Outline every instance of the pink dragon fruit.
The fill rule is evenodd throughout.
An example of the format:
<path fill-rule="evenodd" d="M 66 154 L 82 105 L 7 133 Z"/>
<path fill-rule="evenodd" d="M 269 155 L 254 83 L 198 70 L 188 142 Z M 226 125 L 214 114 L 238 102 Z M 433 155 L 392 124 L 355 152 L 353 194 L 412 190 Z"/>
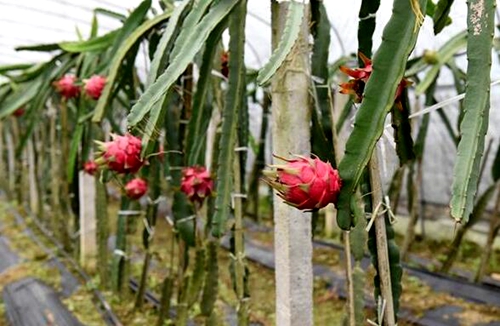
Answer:
<path fill-rule="evenodd" d="M 142 167 L 145 162 L 141 157 L 141 150 L 142 148 L 141 139 L 127 133 L 125 136 L 116 135 L 112 135 L 112 140 L 108 142 L 96 142 L 102 152 L 100 157 L 95 161 L 99 164 L 106 164 L 109 169 L 118 173 L 135 173 Z"/>
<path fill-rule="evenodd" d="M 91 98 L 95 100 L 99 99 L 100 96 L 106 83 L 106 78 L 102 76 L 97 75 L 93 75 L 92 77 L 86 80 L 84 80 L 84 89 L 87 95 Z"/>
<path fill-rule="evenodd" d="M 98 166 L 96 162 L 91 160 L 86 162 L 83 165 L 83 169 L 87 174 L 91 175 L 95 175 L 98 169 Z"/>
<path fill-rule="evenodd" d="M 279 196 L 288 204 L 302 210 L 311 210 L 323 208 L 330 203 L 336 203 L 338 195 L 340 191 L 342 183 L 337 170 L 333 169 L 330 163 L 322 161 L 317 157 L 310 158 L 296 155 L 296 158 L 288 159 L 276 157 L 287 162 L 283 165 L 276 165 L 270 166 L 275 169 L 264 171 L 265 176 L 264 180 L 277 191 Z"/>
<path fill-rule="evenodd" d="M 59 94 L 66 99 L 70 99 L 76 97 L 80 94 L 80 88 L 76 83 L 77 78 L 73 75 L 65 75 L 60 79 L 54 82 L 53 84 Z"/>
<path fill-rule="evenodd" d="M 181 182 L 181 191 L 186 194 L 186 195 L 191 202 L 201 205 L 206 197 L 210 196 L 213 190 L 214 184 L 213 180 L 210 175 L 206 168 L 202 166 L 191 166 L 193 167 L 188 167 L 183 170 L 183 176 Z"/>
<path fill-rule="evenodd" d="M 126 195 L 131 199 L 135 200 L 140 198 L 145 195 L 148 189 L 148 186 L 146 181 L 140 178 L 134 178 L 125 185 L 125 187 Z"/>

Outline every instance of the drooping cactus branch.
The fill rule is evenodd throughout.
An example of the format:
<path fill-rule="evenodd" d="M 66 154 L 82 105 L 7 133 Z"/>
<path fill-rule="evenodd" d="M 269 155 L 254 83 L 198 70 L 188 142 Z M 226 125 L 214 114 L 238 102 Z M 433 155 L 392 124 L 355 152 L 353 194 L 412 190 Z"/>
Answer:
<path fill-rule="evenodd" d="M 355 190 L 364 169 L 370 159 L 376 143 L 384 129 L 386 116 L 394 104 L 394 96 L 404 74 L 407 60 L 414 47 L 418 34 L 414 27 L 418 25 L 409 0 L 395 0 L 392 15 L 383 32 L 383 40 L 373 59 L 373 70 L 366 86 L 363 96 L 363 101 L 356 115 L 354 128 L 347 141 L 345 155 L 339 166 L 339 171 L 344 184 L 338 203 L 339 211 L 337 221 L 340 227 L 347 230 L 352 227 L 352 222 L 350 206 L 350 199 Z M 420 8 L 425 8 L 426 0 L 419 0 Z"/>
<path fill-rule="evenodd" d="M 467 83 L 464 101 L 464 115 L 460 127 L 461 138 L 457 150 L 457 158 L 454 168 L 454 175 L 452 187 L 452 196 L 450 204 L 452 217 L 459 223 L 466 224 L 474 206 L 474 200 L 477 190 L 479 180 L 480 164 L 484 149 L 484 142 L 489 120 L 491 52 L 494 30 L 495 0 L 470 0 L 468 4 L 468 18 L 467 55 L 468 59 L 467 72 Z"/>

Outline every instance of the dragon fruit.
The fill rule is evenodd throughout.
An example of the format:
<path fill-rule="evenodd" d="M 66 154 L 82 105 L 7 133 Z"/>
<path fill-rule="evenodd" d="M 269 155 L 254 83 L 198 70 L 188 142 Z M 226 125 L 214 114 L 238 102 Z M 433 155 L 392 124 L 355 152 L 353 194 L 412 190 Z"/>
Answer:
<path fill-rule="evenodd" d="M 127 133 L 125 136 L 116 135 L 112 135 L 112 140 L 108 142 L 100 142 L 96 141 L 101 151 L 101 156 L 95 161 L 99 164 L 106 164 L 109 169 L 120 174 L 129 173 L 135 173 L 143 166 L 145 162 L 141 157 L 141 152 L 142 146 L 141 139 Z"/>
<path fill-rule="evenodd" d="M 20 117 L 24 115 L 25 113 L 25 109 L 22 107 L 21 107 L 17 109 L 11 114 L 16 117 Z"/>
<path fill-rule="evenodd" d="M 84 89 L 87 95 L 91 98 L 95 100 L 99 99 L 100 96 L 106 83 L 106 78 L 98 75 L 93 75 L 92 77 L 86 80 L 84 80 Z"/>
<path fill-rule="evenodd" d="M 214 184 L 213 180 L 210 175 L 206 168 L 201 166 L 194 166 L 183 169 L 183 175 L 181 181 L 181 191 L 186 194 L 186 195 L 191 202 L 201 205 L 206 197 L 210 196 L 213 190 Z"/>
<path fill-rule="evenodd" d="M 88 161 L 83 164 L 83 169 L 87 174 L 91 175 L 95 175 L 98 169 L 98 166 L 96 162 L 91 160 L 92 161 Z"/>
<path fill-rule="evenodd" d="M 80 88 L 81 87 L 76 84 L 77 79 L 76 76 L 72 75 L 65 75 L 60 79 L 54 82 L 53 85 L 56 89 L 56 90 L 62 97 L 66 99 L 70 99 L 76 97 L 80 94 Z"/>
<path fill-rule="evenodd" d="M 140 178 L 134 178 L 125 185 L 125 191 L 127 196 L 131 199 L 135 200 L 140 198 L 145 195 L 148 189 L 148 186 L 146 181 Z"/>
<path fill-rule="evenodd" d="M 220 58 L 221 66 L 221 74 L 226 78 L 228 78 L 229 74 L 229 52 L 227 51 L 223 51 Z"/>
<path fill-rule="evenodd" d="M 302 210 L 313 210 L 322 208 L 326 206 L 330 203 L 336 203 L 338 195 L 340 191 L 342 183 L 337 170 L 333 169 L 330 163 L 321 161 L 318 157 L 311 158 L 297 155 L 294 159 L 287 159 L 275 156 L 287 163 L 280 165 L 272 165 L 273 170 L 267 170 L 263 172 L 265 176 L 264 180 L 277 191 L 278 195 L 288 204 Z"/>

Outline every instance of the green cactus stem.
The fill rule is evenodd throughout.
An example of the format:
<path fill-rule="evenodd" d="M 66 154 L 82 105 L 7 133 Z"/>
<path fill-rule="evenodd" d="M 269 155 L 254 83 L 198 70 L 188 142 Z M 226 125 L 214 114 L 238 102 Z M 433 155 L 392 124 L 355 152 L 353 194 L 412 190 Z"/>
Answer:
<path fill-rule="evenodd" d="M 200 307 L 202 316 L 209 317 L 211 316 L 213 312 L 216 299 L 217 299 L 218 293 L 219 279 L 218 281 L 219 273 L 219 269 L 217 253 L 218 243 L 214 240 L 209 240 L 207 243 L 207 258 L 205 268 L 206 272 L 204 285 Z"/>
<path fill-rule="evenodd" d="M 238 301 L 237 313 L 238 317 L 238 326 L 247 326 L 249 323 L 249 298 L 245 290 L 245 284 L 248 277 L 244 259 L 245 252 L 244 245 L 243 206 L 241 192 L 242 191 L 240 167 L 240 160 L 239 155 L 236 155 L 234 159 L 233 169 L 234 177 L 234 190 L 238 193 L 233 196 L 234 219 L 234 263 L 234 276 L 235 290 Z"/>

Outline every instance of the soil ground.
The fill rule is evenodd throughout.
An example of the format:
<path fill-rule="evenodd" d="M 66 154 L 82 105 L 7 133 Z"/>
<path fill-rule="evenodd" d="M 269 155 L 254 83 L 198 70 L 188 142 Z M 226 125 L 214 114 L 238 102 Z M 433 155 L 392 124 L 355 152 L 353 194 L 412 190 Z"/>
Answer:
<path fill-rule="evenodd" d="M 432 309 L 448 305 L 460 307 L 461 311 L 451 316 L 459 320 L 459 325 L 473 325 L 495 321 L 500 321 L 500 307 L 495 307 L 467 302 L 444 293 L 435 292 L 416 278 L 405 275 L 403 279 L 403 294 L 401 300 L 401 306 L 418 316 Z M 60 278 L 59 273 L 47 265 L 48 255 L 28 237 L 10 214 L 6 203 L 1 203 L 0 208 L 1 234 L 9 239 L 12 249 L 24 259 L 18 266 L 0 274 L 0 290 L 5 284 L 28 275 L 38 277 L 56 289 L 60 289 Z M 258 264 L 248 262 L 250 274 L 249 282 L 251 309 L 250 314 L 252 321 L 265 325 L 274 325 L 274 291 L 275 279 L 274 272 Z M 151 248 L 156 262 L 148 278 L 148 288 L 154 293 L 160 293 L 161 284 L 170 266 L 176 266 L 177 258 L 176 247 L 172 253 L 170 244 L 172 237 L 171 226 L 163 219 L 159 219 L 153 244 Z M 331 291 L 323 279 L 317 278 L 314 282 L 314 296 L 315 304 L 314 315 L 315 325 L 338 325 L 342 323 L 346 301 L 339 299 L 338 294 Z M 155 325 L 157 312 L 148 305 L 140 311 L 133 310 L 133 295 L 129 294 L 120 298 L 105 290 L 103 292 L 115 312 L 125 325 Z M 99 278 L 95 276 L 90 284 L 83 286 L 63 302 L 86 325 L 103 325 L 102 319 L 93 305 L 93 299 L 89 289 L 100 286 Z M 216 307 L 219 316 L 223 316 L 228 311 L 228 307 L 235 307 L 237 303 L 233 288 L 229 266 L 232 259 L 227 251 L 221 248 L 218 253 L 220 279 L 219 286 L 219 294 Z M 335 272 L 343 274 L 342 258 L 339 252 L 317 247 L 314 251 L 314 263 L 328 266 Z M 438 261 L 440 255 L 446 252 L 443 243 L 418 238 L 412 249 L 413 253 Z M 466 242 L 461 252 L 457 266 L 472 271 L 482 249 L 477 244 Z M 247 230 L 246 236 L 271 250 L 273 242 L 272 232 L 260 232 Z M 134 235 L 131 239 L 140 256 L 142 250 L 141 227 L 137 227 Z M 490 275 L 500 272 L 500 253 L 496 252 L 489 271 Z M 367 272 L 365 288 L 366 295 L 370 296 L 372 292 L 371 280 L 374 272 L 371 267 Z M 141 259 L 132 263 L 132 276 L 139 278 L 142 266 Z M 196 313 L 200 307 L 194 306 L 192 317 L 196 322 Z M 3 305 L 0 304 L 0 318 L 4 318 Z M 373 318 L 373 311 L 367 311 L 367 318 Z M 109 212 L 116 215 L 116 204 Z M 400 321 L 398 325 L 411 325 L 404 321 Z M 114 222 L 112 218 L 109 225 L 113 228 Z M 5 324 L 5 320 L 0 319 L 0 325 Z M 45 246 L 51 247 L 50 243 L 46 241 Z"/>

